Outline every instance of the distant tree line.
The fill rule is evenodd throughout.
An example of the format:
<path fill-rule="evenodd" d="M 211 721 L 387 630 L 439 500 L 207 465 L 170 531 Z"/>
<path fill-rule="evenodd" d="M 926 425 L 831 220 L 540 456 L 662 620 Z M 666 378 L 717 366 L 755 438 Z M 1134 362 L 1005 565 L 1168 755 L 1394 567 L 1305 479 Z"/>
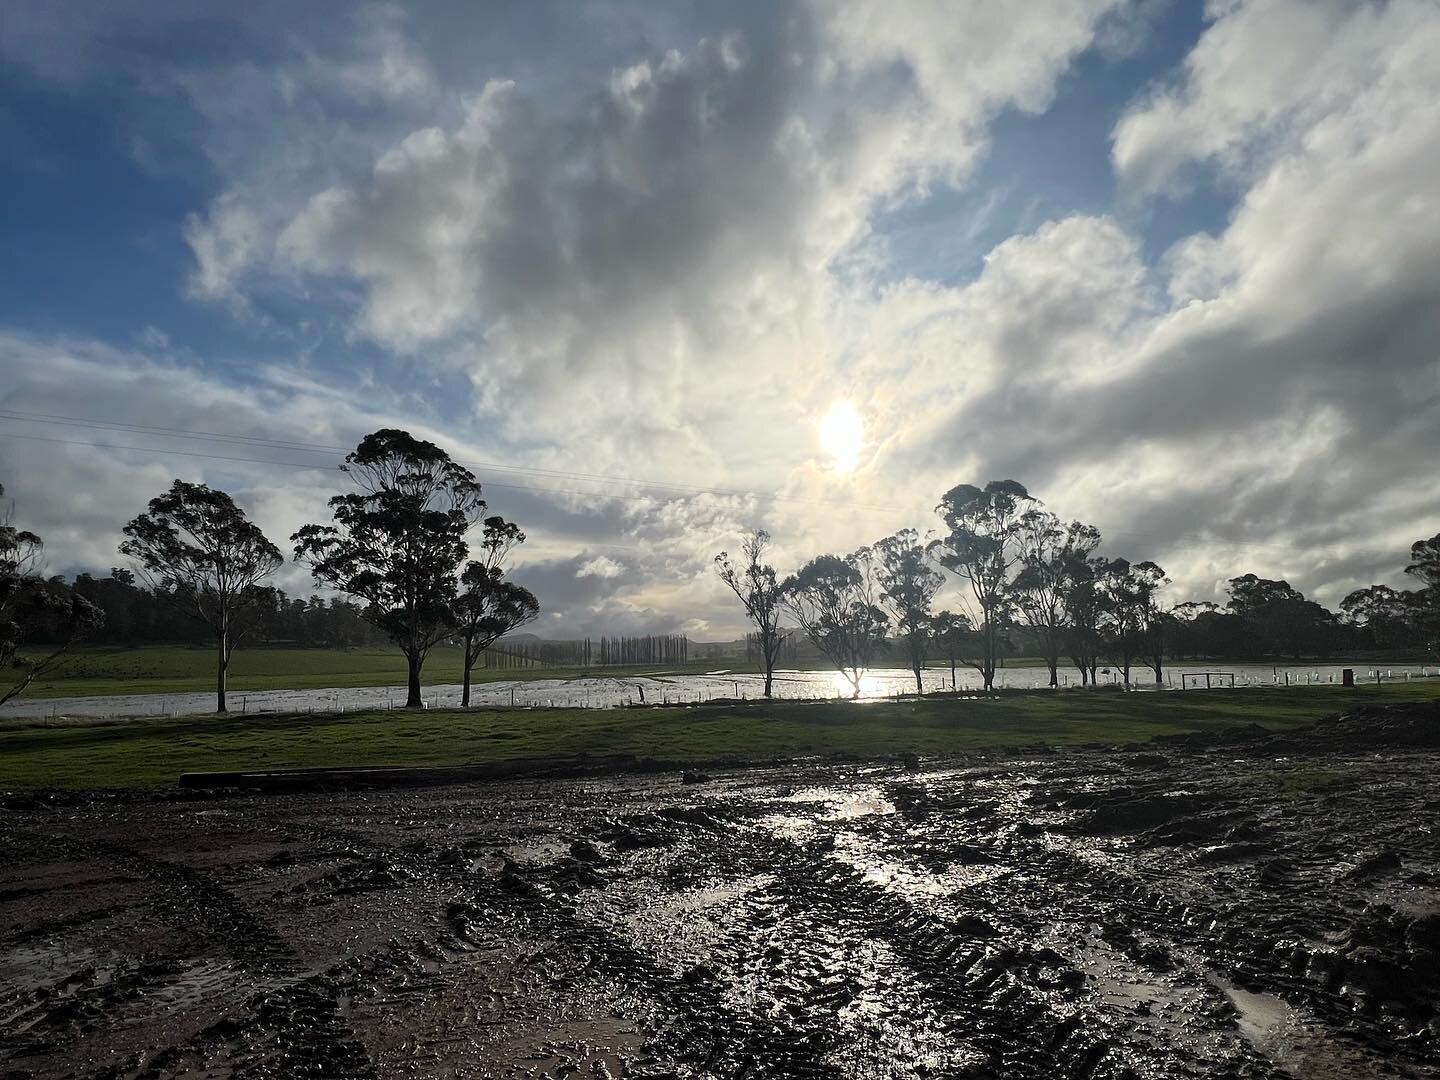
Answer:
<path fill-rule="evenodd" d="M 684 663 L 689 658 L 689 641 L 684 635 L 643 635 L 635 636 L 603 637 L 599 638 L 598 663 L 607 665 Z"/>
<path fill-rule="evenodd" d="M 185 612 L 192 602 L 183 588 L 145 585 L 128 568 L 112 566 L 108 578 L 79 573 L 68 586 L 93 604 L 105 615 L 105 624 L 89 636 L 93 643 L 108 645 L 209 645 L 212 637 L 208 628 Z M 385 636 L 366 620 L 359 605 L 338 597 L 293 597 L 278 589 L 260 585 L 254 591 L 254 605 L 244 618 L 254 625 L 247 635 L 252 642 L 270 645 L 291 645 L 307 648 L 350 648 L 385 644 Z M 65 579 L 53 579 L 63 587 Z"/>
<path fill-rule="evenodd" d="M 1082 685 L 1096 685 L 1102 665 L 1129 686 L 1143 669 L 1156 685 L 1164 682 L 1166 661 L 1176 658 L 1279 659 L 1324 658 L 1342 650 L 1407 650 L 1434 653 L 1440 634 L 1440 535 L 1413 545 L 1408 571 L 1425 585 L 1408 593 L 1377 585 L 1349 594 L 1337 614 L 1310 600 L 1288 583 L 1247 574 L 1230 579 L 1226 605 L 1190 601 L 1167 607 L 1160 595 L 1169 578 L 1157 563 L 1102 555 L 1100 529 L 1080 521 L 1063 522 L 1015 480 L 996 480 L 981 488 L 963 483 L 945 493 L 936 509 L 943 527 L 928 539 L 909 528 L 845 555 L 821 554 L 783 579 L 766 560 L 772 537 L 761 529 L 744 538 L 739 560 L 722 551 L 715 560 L 720 579 L 736 594 L 752 624 L 769 696 L 782 615 L 791 620 L 859 695 L 862 676 L 883 652 L 898 651 L 922 690 L 922 671 L 932 657 L 949 663 L 953 685 L 958 666 L 974 668 L 987 691 L 1006 656 L 1040 656 L 1048 666 L 1050 686 L 1058 685 L 1064 662 L 1080 670 Z M 932 609 L 945 583 L 946 570 L 958 586 L 958 611 Z"/>

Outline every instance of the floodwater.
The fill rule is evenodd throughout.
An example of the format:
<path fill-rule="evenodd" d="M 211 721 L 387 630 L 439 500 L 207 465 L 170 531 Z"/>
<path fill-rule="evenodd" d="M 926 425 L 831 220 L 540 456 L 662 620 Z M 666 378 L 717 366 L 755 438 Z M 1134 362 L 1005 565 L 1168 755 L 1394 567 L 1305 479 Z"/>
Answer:
<path fill-rule="evenodd" d="M 472 687 L 472 705 L 603 708 L 640 704 L 700 703 L 730 698 L 757 699 L 763 692 L 761 675 L 720 670 L 701 674 L 656 672 L 622 676 L 596 675 L 563 680 L 541 678 L 482 683 Z M 214 692 L 22 699 L 0 707 L 0 717 L 112 717 L 197 714 L 214 710 Z M 1341 682 L 1342 665 L 1177 664 L 1166 670 L 1163 690 L 1205 687 L 1207 674 L 1211 688 L 1235 686 L 1297 686 Z M 406 694 L 402 686 L 229 692 L 230 710 L 242 712 L 344 711 L 381 709 L 403 705 Z M 833 671 L 776 671 L 773 688 L 776 698 L 809 700 L 849 696 L 849 685 Z M 862 699 L 877 700 L 914 692 L 914 675 L 906 669 L 886 668 L 869 671 L 862 680 Z M 1003 668 L 997 673 L 996 687 L 1009 689 L 1042 688 L 1048 684 L 1048 669 L 1030 666 Z M 459 683 L 425 686 L 425 704 L 432 708 L 458 708 L 462 697 Z M 1411 665 L 1379 668 L 1381 681 L 1399 681 L 1438 674 L 1437 668 Z M 949 668 L 924 671 L 924 689 L 928 693 L 952 690 Z M 971 669 L 958 668 L 955 690 L 979 690 L 979 675 Z M 1138 689 L 1156 688 L 1149 668 L 1132 668 L 1132 685 Z M 1061 688 L 1080 686 L 1080 672 L 1072 667 L 1060 669 Z M 1374 682 L 1376 668 L 1355 667 L 1357 681 Z M 1112 669 L 1101 669 L 1101 685 L 1117 684 L 1120 675 Z"/>

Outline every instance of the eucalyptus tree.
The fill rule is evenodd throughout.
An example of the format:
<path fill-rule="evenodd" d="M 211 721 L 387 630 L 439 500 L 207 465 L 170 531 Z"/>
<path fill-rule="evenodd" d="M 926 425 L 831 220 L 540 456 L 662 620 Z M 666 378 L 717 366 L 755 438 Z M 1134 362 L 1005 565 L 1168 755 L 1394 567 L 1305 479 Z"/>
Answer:
<path fill-rule="evenodd" d="M 1132 567 L 1132 574 L 1138 586 L 1138 614 L 1136 632 L 1140 653 L 1153 673 L 1155 685 L 1160 686 L 1164 681 L 1164 660 L 1173 643 L 1177 621 L 1173 614 L 1161 606 L 1157 598 L 1158 591 L 1171 580 L 1155 562 L 1145 561 Z"/>
<path fill-rule="evenodd" d="M 35 532 L 15 526 L 13 506 L 4 499 L 4 488 L 0 485 L 0 673 L 10 685 L 0 685 L 0 705 L 22 694 L 37 677 L 54 667 L 74 643 L 98 630 L 105 621 L 100 608 L 57 580 L 47 580 L 43 575 L 43 541 Z M 45 639 L 42 655 L 32 657 L 21 653 L 27 643 L 37 638 Z"/>
<path fill-rule="evenodd" d="M 1020 563 L 1013 587 L 1014 602 L 1025 622 L 1032 628 L 1049 670 L 1049 686 L 1058 687 L 1059 658 L 1066 644 L 1067 624 L 1066 592 L 1072 570 L 1091 555 L 1100 542 L 1099 529 L 1075 520 L 1064 526 L 1058 516 L 1036 507 L 1020 515 L 1018 531 Z"/>
<path fill-rule="evenodd" d="M 933 617 L 931 625 L 931 634 L 933 642 L 939 646 L 942 655 L 948 660 L 951 677 L 951 690 L 957 689 L 957 663 L 965 653 L 965 643 L 975 636 L 970 621 L 965 614 L 942 610 Z"/>
<path fill-rule="evenodd" d="M 1097 582 L 1103 616 L 1101 639 L 1106 655 L 1120 671 L 1124 685 L 1130 686 L 1134 659 L 1146 647 L 1142 636 L 1152 616 L 1158 612 L 1155 602 L 1155 591 L 1168 581 L 1160 567 L 1151 561 L 1133 564 L 1122 558 L 1109 561 Z M 1157 665 L 1157 682 L 1162 678 Z"/>
<path fill-rule="evenodd" d="M 472 670 L 479 657 L 501 637 L 532 621 L 539 613 L 538 601 L 530 590 L 505 579 L 504 562 L 512 549 L 526 539 L 518 527 L 497 515 L 484 520 L 480 547 L 481 557 L 468 562 L 460 574 L 459 587 L 452 611 L 455 630 L 462 640 L 463 660 L 462 707 L 470 706 Z"/>
<path fill-rule="evenodd" d="M 439 447 L 399 429 L 383 429 L 366 436 L 341 467 L 353 480 L 357 490 L 330 499 L 334 524 L 308 524 L 292 536 L 296 559 L 309 565 L 316 583 L 357 598 L 363 605 L 363 616 L 396 644 L 407 660 L 407 707 L 422 706 L 420 675 L 430 649 L 453 632 L 457 575 L 468 554 L 467 536 L 487 508 L 477 478 Z"/>
<path fill-rule="evenodd" d="M 1095 684 L 1102 645 L 1101 633 L 1105 618 L 1105 609 L 1100 584 L 1109 567 L 1109 560 L 1100 556 L 1075 553 L 1066 559 L 1062 590 L 1065 624 L 1065 648 L 1082 676 L 1082 686 Z"/>
<path fill-rule="evenodd" d="M 957 575 L 968 588 L 967 614 L 978 633 L 979 656 L 974 663 L 988 692 L 992 688 L 1002 639 L 1001 632 L 1014 607 L 1013 578 L 1021 557 L 1021 518 L 1036 501 L 1016 480 L 990 481 L 983 490 L 964 483 L 945 493 L 937 509 L 950 532 L 930 546 L 937 561 Z"/>
<path fill-rule="evenodd" d="M 867 547 L 845 556 L 822 555 L 815 558 L 781 584 L 782 603 L 818 650 L 827 658 L 850 686 L 852 699 L 859 697 L 862 678 L 876 652 L 884 647 L 890 618 L 879 604 L 880 590 L 876 579 L 873 554 Z"/>
<path fill-rule="evenodd" d="M 283 555 L 225 491 L 176 479 L 169 490 L 150 500 L 147 511 L 135 517 L 122 529 L 126 537 L 118 550 L 135 562 L 137 572 L 157 595 L 165 595 L 210 630 L 216 640 L 216 711 L 225 714 L 227 674 L 234 648 L 254 626 L 253 615 L 264 596 L 258 584 L 284 565 Z"/>
<path fill-rule="evenodd" d="M 1409 595 L 1408 600 L 1411 605 L 1415 629 L 1431 651 L 1435 650 L 1437 641 L 1440 637 L 1440 533 L 1430 538 L 1417 541 L 1411 547 L 1409 564 L 1405 568 L 1405 572 L 1423 583 L 1423 588 Z"/>
<path fill-rule="evenodd" d="M 943 574 L 935 568 L 926 547 L 915 530 L 906 528 L 872 546 L 882 603 L 888 611 L 896 632 L 903 643 L 907 659 L 915 677 L 917 693 L 923 693 L 922 671 L 926 662 L 932 629 L 932 604 L 945 579 Z"/>
<path fill-rule="evenodd" d="M 772 697 L 773 674 L 783 640 L 778 626 L 782 608 L 781 584 L 775 571 L 764 559 L 771 540 L 769 532 L 758 528 L 742 541 L 740 563 L 733 562 L 728 553 L 723 551 L 714 558 L 720 579 L 736 594 L 751 622 L 755 623 L 764 669 L 764 697 Z"/>
<path fill-rule="evenodd" d="M 1415 608 L 1415 592 L 1399 591 L 1385 585 L 1378 584 L 1349 592 L 1340 603 L 1341 614 L 1349 624 L 1364 632 L 1374 647 L 1384 649 L 1410 644 L 1417 636 L 1412 625 Z"/>
<path fill-rule="evenodd" d="M 1405 572 L 1423 582 L 1426 588 L 1440 590 L 1440 533 L 1430 538 L 1417 541 L 1412 545 L 1410 553 L 1410 564 L 1405 567 Z"/>

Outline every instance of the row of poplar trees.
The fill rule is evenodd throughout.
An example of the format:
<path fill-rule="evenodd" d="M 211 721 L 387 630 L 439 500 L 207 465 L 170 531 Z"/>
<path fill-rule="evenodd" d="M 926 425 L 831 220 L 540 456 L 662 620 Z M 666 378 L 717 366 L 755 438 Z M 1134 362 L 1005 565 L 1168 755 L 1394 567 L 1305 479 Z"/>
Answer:
<path fill-rule="evenodd" d="M 1144 655 L 1160 681 L 1157 591 L 1168 579 L 1157 564 L 1099 557 L 1100 530 L 1083 522 L 1062 522 L 1015 480 L 996 480 L 980 488 L 965 483 L 946 492 L 937 508 L 946 530 L 928 542 L 910 528 L 846 555 L 819 555 L 783 581 L 765 559 L 771 537 L 761 529 L 746 537 L 738 560 L 723 552 L 716 556 L 717 570 L 756 626 L 765 673 L 764 695 L 770 696 L 773 671 L 783 637 L 779 620 L 787 614 L 844 678 L 857 698 L 864 672 L 893 636 L 902 644 L 919 692 L 923 691 L 922 670 L 934 650 L 947 654 L 953 671 L 958 658 L 978 672 L 986 690 L 992 689 L 1007 627 L 1021 621 L 1033 630 L 1055 686 L 1062 654 L 1070 655 L 1086 683 L 1093 681 L 1102 655 L 1120 667 L 1128 684 L 1133 660 Z M 963 612 L 932 612 L 933 601 L 945 583 L 944 569 L 960 580 Z"/>
<path fill-rule="evenodd" d="M 317 584 L 355 598 L 364 617 L 400 649 L 407 661 L 407 707 L 422 706 L 421 675 L 428 652 L 443 640 L 463 643 L 463 705 L 469 705 L 471 674 L 477 660 L 497 639 L 536 618 L 540 606 L 531 592 L 505 578 L 505 558 L 526 538 L 516 525 L 487 512 L 478 479 L 439 447 L 395 428 L 368 434 L 341 467 L 353 489 L 330 499 L 331 522 L 306 525 L 291 537 L 295 560 L 308 565 Z M 226 677 L 233 649 L 255 624 L 254 611 L 261 599 L 260 583 L 284 565 L 283 554 L 223 491 L 177 479 L 169 490 L 149 502 L 148 510 L 127 523 L 121 549 L 153 587 L 162 587 L 214 633 L 217 646 L 217 712 L 226 712 Z M 471 547 L 475 528 L 481 529 L 478 545 Z"/>

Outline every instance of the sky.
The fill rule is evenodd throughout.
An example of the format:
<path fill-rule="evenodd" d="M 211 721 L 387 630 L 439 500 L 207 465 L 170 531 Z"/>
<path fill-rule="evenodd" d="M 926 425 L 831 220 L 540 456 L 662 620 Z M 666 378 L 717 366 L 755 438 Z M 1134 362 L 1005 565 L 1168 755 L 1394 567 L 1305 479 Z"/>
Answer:
<path fill-rule="evenodd" d="M 176 477 L 226 488 L 280 546 L 346 483 L 336 465 L 367 431 L 397 425 L 438 443 L 477 473 L 491 508 L 527 531 L 513 574 L 538 594 L 546 637 L 677 631 L 705 641 L 743 631 L 741 612 L 714 574 L 713 556 L 763 526 L 782 574 L 821 552 L 846 552 L 905 527 L 938 531 L 935 503 L 953 485 L 1013 477 L 1059 516 L 1098 524 L 1107 554 L 1164 566 L 1170 600 L 1221 599 L 1233 575 L 1281 577 L 1327 605 L 1374 581 L 1400 585 L 1410 542 L 1440 531 L 1440 63 L 1440 3 L 1319 0 L 1037 0 L 1023 5 L 905 0 L 768 0 L 753 3 L 553 2 L 318 5 L 117 1 L 10 7 L 0 32 L 0 477 L 20 523 L 44 536 L 52 573 L 115 567 L 121 526 Z M 313 591 L 304 567 L 287 566 L 276 583 L 295 594 Z"/>

